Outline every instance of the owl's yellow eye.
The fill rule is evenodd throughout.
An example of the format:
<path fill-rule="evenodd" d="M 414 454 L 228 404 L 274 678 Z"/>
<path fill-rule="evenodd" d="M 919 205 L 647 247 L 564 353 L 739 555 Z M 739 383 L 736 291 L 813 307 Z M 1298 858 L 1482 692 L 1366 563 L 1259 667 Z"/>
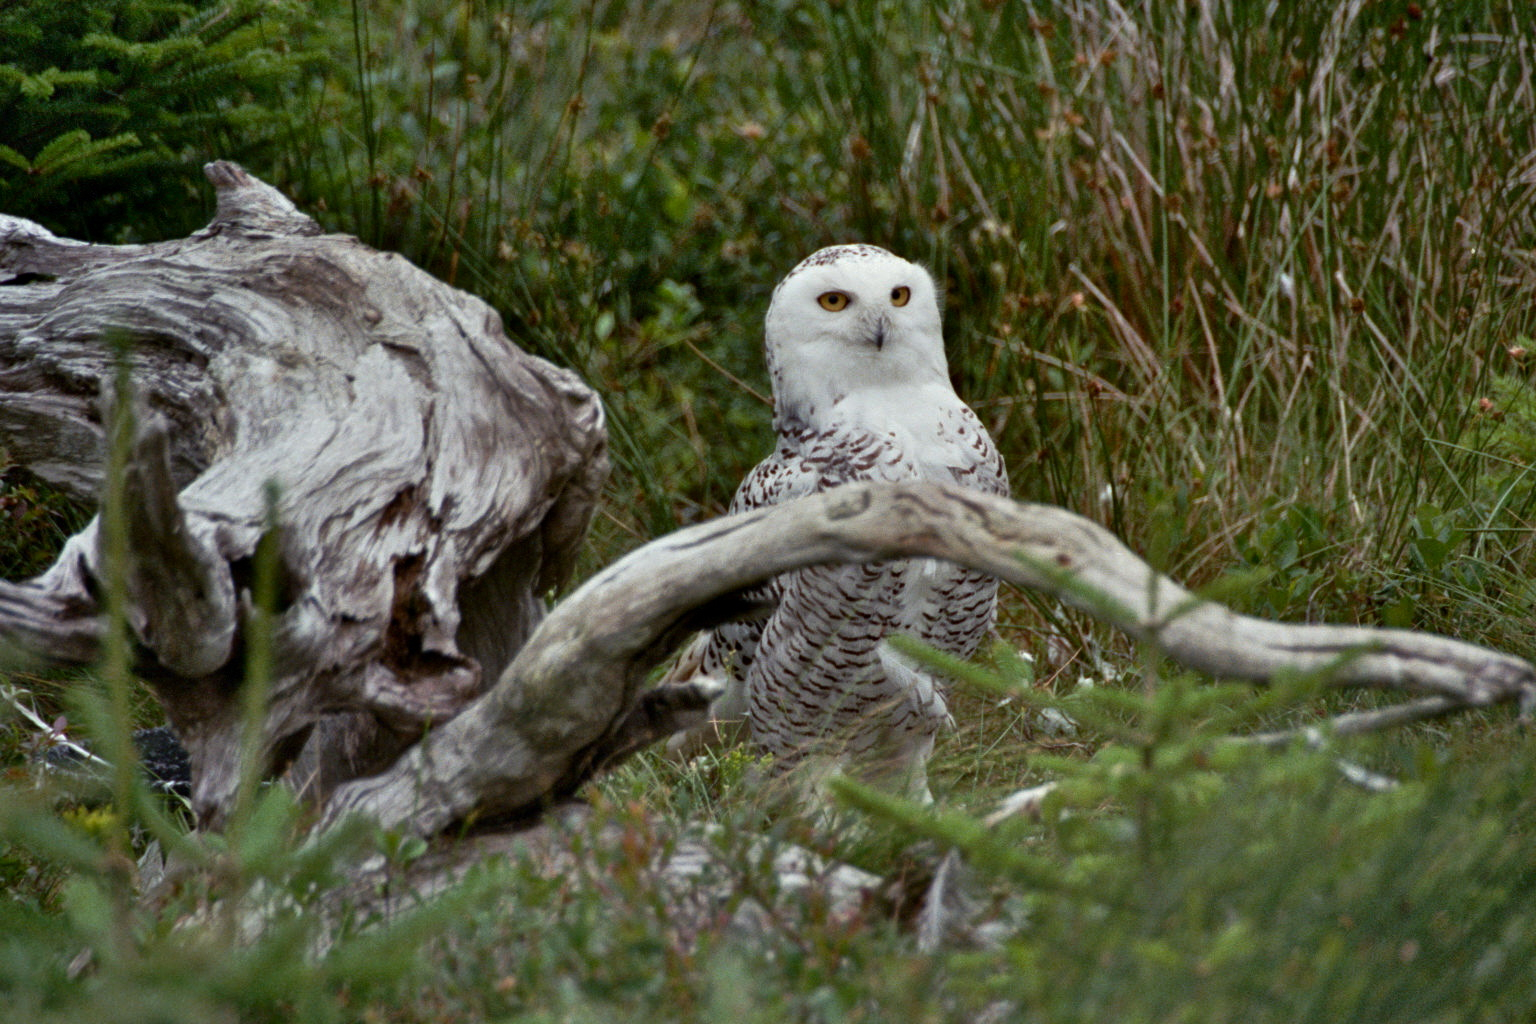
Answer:
<path fill-rule="evenodd" d="M 891 299 L 892 305 L 898 307 L 905 306 L 910 299 L 911 291 L 909 287 L 905 286 L 898 286 L 891 291 Z"/>
<path fill-rule="evenodd" d="M 830 291 L 818 296 L 818 302 L 822 308 L 834 312 L 841 311 L 849 306 L 850 298 L 846 293 L 835 291 Z"/>

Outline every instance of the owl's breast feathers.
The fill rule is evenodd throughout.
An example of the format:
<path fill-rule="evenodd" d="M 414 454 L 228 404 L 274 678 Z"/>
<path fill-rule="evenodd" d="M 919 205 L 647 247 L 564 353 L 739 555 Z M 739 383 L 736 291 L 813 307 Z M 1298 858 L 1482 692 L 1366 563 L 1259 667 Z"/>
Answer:
<path fill-rule="evenodd" d="M 746 681 L 754 738 L 777 754 L 790 754 L 836 731 L 849 732 L 853 748 L 888 740 L 892 734 L 933 735 L 948 718 L 942 694 L 927 674 L 893 657 L 878 645 L 886 636 L 900 633 L 962 658 L 971 655 L 995 618 L 996 581 L 950 563 L 914 558 L 870 565 L 817 566 L 769 580 L 754 596 L 777 604 L 767 622 L 732 624 L 717 630 L 705 654 L 706 667 Z M 793 422 L 780 423 L 777 449 L 745 478 L 732 501 L 732 513 L 764 507 L 854 481 L 935 480 L 1006 496 L 1009 487 L 1002 459 L 974 413 L 956 399 L 936 409 L 929 405 L 919 424 L 898 416 L 875 430 L 839 417 L 820 429 Z"/>
<path fill-rule="evenodd" d="M 880 428 L 872 428 L 850 418 L 838 417 L 822 428 L 794 420 L 779 424 L 777 449 L 750 472 L 735 493 L 729 512 L 735 513 L 776 504 L 850 482 L 920 480 L 953 483 L 991 494 L 1008 496 L 1009 486 L 1003 459 L 974 412 L 957 400 L 950 404 L 922 410 L 919 416 L 893 417 Z"/>

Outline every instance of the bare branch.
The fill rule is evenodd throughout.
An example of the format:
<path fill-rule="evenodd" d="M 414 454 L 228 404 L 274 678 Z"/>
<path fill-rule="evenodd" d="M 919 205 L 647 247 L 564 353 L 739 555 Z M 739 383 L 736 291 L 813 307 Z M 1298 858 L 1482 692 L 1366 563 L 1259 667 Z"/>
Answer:
<path fill-rule="evenodd" d="M 657 645 L 691 609 L 782 572 L 813 564 L 922 556 L 944 558 L 1059 597 L 1157 646 L 1177 662 L 1214 675 L 1262 682 L 1284 672 L 1330 672 L 1337 685 L 1372 686 L 1442 694 L 1466 706 L 1515 699 L 1536 690 L 1536 672 L 1524 661 L 1451 639 L 1398 630 L 1271 623 L 1242 616 L 1197 597 L 1155 572 L 1099 525 L 1055 507 L 1018 504 L 953 487 L 924 484 L 854 484 L 788 504 L 695 526 L 649 544 L 599 574 L 553 611 L 491 692 L 456 719 L 427 737 L 385 774 L 348 785 L 332 797 L 328 817 L 359 811 L 392 826 L 431 834 L 472 814 L 509 813 L 543 798 L 553 781 L 569 777 L 573 753 L 598 742 L 635 701 L 647 670 L 665 653 Z"/>
<path fill-rule="evenodd" d="M 176 675 L 191 679 L 205 677 L 227 664 L 236 632 L 236 597 L 229 567 L 219 552 L 205 520 L 190 520 L 182 513 L 170 467 L 169 424 L 163 417 L 145 410 L 136 418 L 137 428 L 123 483 L 123 499 L 129 546 L 127 590 L 133 628 L 141 641 L 155 652 L 160 665 Z"/>
<path fill-rule="evenodd" d="M 1248 743 L 1265 747 L 1285 747 L 1300 737 L 1314 746 L 1330 736 L 1341 737 L 1360 735 L 1447 715 L 1467 709 L 1467 703 L 1453 698 L 1436 696 L 1373 710 L 1343 713 L 1321 722 L 1296 729 L 1281 730 L 1230 738 L 1232 742 Z"/>

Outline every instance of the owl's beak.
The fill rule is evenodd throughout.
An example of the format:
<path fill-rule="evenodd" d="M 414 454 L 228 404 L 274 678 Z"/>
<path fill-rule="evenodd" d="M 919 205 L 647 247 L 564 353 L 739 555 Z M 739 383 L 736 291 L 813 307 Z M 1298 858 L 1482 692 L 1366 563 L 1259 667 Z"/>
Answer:
<path fill-rule="evenodd" d="M 883 316 L 876 325 L 873 340 L 874 345 L 877 351 L 882 351 L 886 336 L 886 325 Z"/>

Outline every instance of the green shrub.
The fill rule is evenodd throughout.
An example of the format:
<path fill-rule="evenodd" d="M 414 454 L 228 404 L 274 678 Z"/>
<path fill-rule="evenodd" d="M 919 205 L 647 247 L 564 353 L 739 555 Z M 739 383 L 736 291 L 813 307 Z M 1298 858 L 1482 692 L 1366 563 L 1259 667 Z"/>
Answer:
<path fill-rule="evenodd" d="M 1351 743 L 1373 769 L 1394 774 L 1388 792 L 1356 786 L 1360 766 L 1338 764 L 1338 749 L 1296 743 L 1279 752 L 1231 742 L 1232 733 L 1311 703 L 1321 679 L 1283 681 L 1274 689 L 1212 686 L 1184 676 L 1158 677 L 1151 662 L 1144 691 L 1095 686 L 1053 697 L 1003 674 L 964 670 L 972 684 L 1069 715 L 1099 744 L 1091 758 L 1027 754 L 1032 775 L 1057 780 L 1036 821 L 1013 819 L 990 827 L 963 811 L 922 807 L 845 782 L 838 792 L 905 837 L 921 834 L 962 850 L 976 874 L 992 881 L 991 913 L 1013 930 L 997 949 L 949 956 L 949 1020 L 991 1008 L 1025 1020 L 1390 1021 L 1526 1019 L 1536 1007 L 1536 981 L 1527 968 L 1536 952 L 1536 871 L 1526 826 L 1536 805 L 1531 784 L 1529 736 L 1474 727 L 1457 744 L 1412 737 Z"/>
<path fill-rule="evenodd" d="M 201 165 L 218 158 L 264 163 L 283 129 L 282 87 L 296 73 L 296 57 L 288 51 L 286 32 L 304 8 L 286 0 L 13 0 L 0 9 L 0 210 L 34 219 L 59 235 L 113 243 L 181 236 L 208 222 L 212 205 Z"/>

